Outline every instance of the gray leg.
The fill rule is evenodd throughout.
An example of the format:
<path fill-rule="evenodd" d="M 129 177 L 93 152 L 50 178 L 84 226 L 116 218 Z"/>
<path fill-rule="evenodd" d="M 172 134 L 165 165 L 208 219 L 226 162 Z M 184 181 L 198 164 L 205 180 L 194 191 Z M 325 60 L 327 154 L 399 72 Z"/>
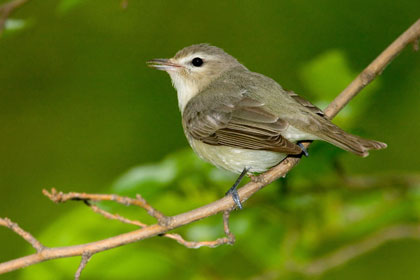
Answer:
<path fill-rule="evenodd" d="M 226 195 L 231 194 L 233 200 L 239 209 L 241 209 L 243 208 L 241 203 L 240 198 L 237 191 L 237 187 L 243 178 L 247 173 L 249 170 L 249 168 L 244 168 L 244 169 L 237 179 L 233 185 L 226 193 Z"/>
<path fill-rule="evenodd" d="M 307 157 L 309 156 L 309 154 L 306 149 L 303 145 L 302 143 L 298 143 L 297 145 L 302 149 L 304 155 Z"/>

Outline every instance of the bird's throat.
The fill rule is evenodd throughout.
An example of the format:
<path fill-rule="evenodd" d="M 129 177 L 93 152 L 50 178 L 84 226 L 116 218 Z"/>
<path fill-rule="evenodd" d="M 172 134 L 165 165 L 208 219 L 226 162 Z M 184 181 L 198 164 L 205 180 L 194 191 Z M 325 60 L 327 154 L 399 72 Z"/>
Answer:
<path fill-rule="evenodd" d="M 175 88 L 177 91 L 177 95 L 179 108 L 182 114 L 185 108 L 185 107 L 190 100 L 199 93 L 200 89 L 197 85 L 197 84 L 192 81 L 190 81 L 181 77 L 177 75 L 170 75 L 171 77 L 172 83 Z"/>

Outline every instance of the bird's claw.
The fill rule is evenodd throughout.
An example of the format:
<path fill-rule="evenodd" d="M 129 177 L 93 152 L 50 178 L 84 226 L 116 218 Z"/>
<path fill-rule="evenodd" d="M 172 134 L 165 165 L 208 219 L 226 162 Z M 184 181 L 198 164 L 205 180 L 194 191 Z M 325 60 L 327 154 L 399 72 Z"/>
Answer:
<path fill-rule="evenodd" d="M 238 208 L 239 210 L 243 209 L 243 207 L 241 203 L 239 195 L 237 191 L 236 186 L 233 188 L 229 189 L 226 193 L 226 195 L 231 195 L 233 200 Z"/>

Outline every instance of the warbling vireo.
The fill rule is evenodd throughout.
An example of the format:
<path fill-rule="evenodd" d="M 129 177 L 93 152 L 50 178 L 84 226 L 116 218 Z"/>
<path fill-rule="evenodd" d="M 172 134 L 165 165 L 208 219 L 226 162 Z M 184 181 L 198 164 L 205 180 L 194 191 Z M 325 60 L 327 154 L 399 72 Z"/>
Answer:
<path fill-rule="evenodd" d="M 328 120 L 320 109 L 291 91 L 286 91 L 275 81 L 261 74 L 250 71 L 233 57 L 217 47 L 206 44 L 197 44 L 182 49 L 172 58 L 148 60 L 149 66 L 165 71 L 170 75 L 173 84 L 177 91 L 179 107 L 182 114 L 182 122 L 185 134 L 193 150 L 203 159 L 221 168 L 241 174 L 238 179 L 229 191 L 238 207 L 242 208 L 236 189 L 243 175 L 263 172 L 276 165 L 288 155 L 297 155 L 308 152 L 298 142 L 305 140 L 323 140 L 345 150 L 364 157 L 368 155 L 368 150 L 387 148 L 385 143 L 364 139 L 347 133 Z"/>

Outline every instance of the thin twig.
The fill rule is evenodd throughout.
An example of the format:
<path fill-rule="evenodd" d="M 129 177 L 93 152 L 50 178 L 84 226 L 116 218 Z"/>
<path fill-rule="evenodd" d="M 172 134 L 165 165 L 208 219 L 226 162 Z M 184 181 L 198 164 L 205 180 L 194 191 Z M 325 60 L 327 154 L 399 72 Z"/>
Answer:
<path fill-rule="evenodd" d="M 135 200 L 131 199 L 133 198 L 111 195 L 104 195 L 81 193 L 71 193 L 65 194 L 61 192 L 59 194 L 54 188 L 50 192 L 43 190 L 44 194 L 56 203 L 61 202 L 65 202 L 69 200 L 81 200 L 96 213 L 101 215 L 108 219 L 118 220 L 123 223 L 134 225 L 144 229 L 147 225 L 137 220 L 131 220 L 122 216 L 108 212 L 93 204 L 89 200 L 93 198 L 97 201 L 106 200 L 110 200 L 117 201 L 125 205 L 137 205 L 141 204 L 151 216 L 156 217 L 157 210 L 150 205 L 146 200 L 139 195 L 137 195 Z M 181 235 L 173 233 L 167 233 L 162 235 L 162 236 L 175 240 L 180 244 L 190 248 L 211 247 L 213 248 L 223 244 L 234 244 L 234 239 L 233 235 L 229 230 L 228 224 L 229 212 L 225 212 L 224 216 L 224 229 L 227 237 L 218 239 L 213 241 L 186 241 Z"/>
<path fill-rule="evenodd" d="M 181 235 L 177 234 L 174 234 L 170 233 L 164 234 L 164 236 L 175 240 L 182 245 L 186 246 L 186 247 L 195 249 L 198 248 L 203 247 L 207 247 L 214 248 L 221 245 L 226 244 L 232 245 L 235 241 L 235 237 L 234 236 L 231 232 L 229 228 L 229 221 L 230 211 L 225 211 L 223 214 L 223 219 L 224 231 L 226 235 L 226 237 L 215 239 L 217 240 L 211 241 L 187 241 L 183 239 Z"/>
<path fill-rule="evenodd" d="M 169 234 L 164 234 L 164 236 L 177 241 L 180 244 L 188 248 L 195 249 L 197 249 L 203 247 L 207 247 L 214 248 L 224 244 L 231 244 L 230 238 L 226 237 L 218 238 L 218 239 L 211 241 L 187 241 L 183 239 L 181 235 L 172 233 L 167 233 Z"/>
<path fill-rule="evenodd" d="M 135 199 L 129 197 L 125 197 L 113 194 L 92 194 L 71 192 L 69 193 L 58 192 L 53 188 L 50 193 L 44 189 L 43 194 L 50 198 L 53 202 L 57 203 L 61 203 L 65 202 L 69 200 L 100 201 L 113 201 L 126 206 L 130 205 L 134 205 L 142 208 L 146 210 L 148 214 L 152 216 L 158 220 L 159 224 L 164 224 L 168 223 L 168 217 L 163 214 L 159 211 L 154 208 L 148 203 L 138 194 Z"/>
<path fill-rule="evenodd" d="M 342 108 L 352 99 L 366 86 L 374 79 L 381 74 L 388 64 L 409 44 L 418 42 L 420 35 L 420 18 L 413 25 L 402 34 L 390 45 L 372 62 L 342 91 L 324 111 L 329 118 L 335 117 Z"/>
<path fill-rule="evenodd" d="M 86 252 L 82 254 L 82 256 L 81 261 L 77 270 L 75 274 L 75 280 L 79 280 L 80 278 L 81 273 L 83 269 L 84 269 L 86 265 L 89 261 L 92 256 L 93 255 L 88 252 Z"/>
<path fill-rule="evenodd" d="M 169 223 L 169 220 L 170 218 L 166 216 L 159 211 L 154 208 L 143 198 L 142 198 L 140 194 L 137 194 L 136 197 L 137 201 L 140 201 L 143 206 L 142 207 L 146 210 L 148 214 L 154 217 L 158 220 L 159 224 L 164 224 L 162 225 Z"/>
<path fill-rule="evenodd" d="M 4 30 L 6 21 L 11 14 L 17 9 L 30 0 L 15 0 L 6 3 L 0 6 L 0 36 L 3 31 Z"/>
<path fill-rule="evenodd" d="M 131 220 L 117 214 L 113 214 L 106 211 L 100 208 L 96 205 L 88 205 L 94 212 L 99 214 L 103 216 L 108 219 L 118 220 L 119 221 L 123 223 L 134 225 L 139 227 L 142 228 L 146 227 L 147 225 L 139 221 L 135 220 Z"/>
<path fill-rule="evenodd" d="M 316 275 L 320 275 L 334 267 L 337 267 L 356 257 L 364 254 L 375 249 L 384 244 L 390 241 L 408 238 L 420 239 L 420 226 L 416 225 L 398 225 L 383 230 L 359 242 L 344 247 L 323 257 L 303 266 L 299 271 L 307 275 L 315 276 Z"/>
<path fill-rule="evenodd" d="M 311 280 L 314 276 L 316 280 L 317 278 L 333 268 L 340 266 L 385 244 L 391 241 L 405 239 L 409 238 L 414 239 L 420 239 L 420 226 L 418 225 L 402 224 L 383 229 L 362 240 L 346 246 L 337 249 L 327 255 L 306 263 L 296 263 L 294 262 L 286 263 L 286 267 L 281 270 L 272 270 L 264 274 L 251 278 L 255 280 L 260 279 L 279 279 L 291 272 L 296 272 L 308 276 Z"/>
<path fill-rule="evenodd" d="M 26 241 L 30 244 L 31 244 L 33 248 L 35 248 L 38 253 L 42 251 L 42 250 L 46 248 L 34 237 L 28 232 L 22 229 L 18 224 L 13 222 L 8 218 L 0 218 L 0 226 L 2 226 L 6 227 L 10 229 L 20 236 Z"/>
<path fill-rule="evenodd" d="M 230 232 L 229 223 L 229 219 L 231 211 L 224 211 L 223 216 L 224 231 L 227 237 L 228 241 L 227 243 L 229 244 L 233 244 L 235 241 L 235 237 L 231 231 Z"/>
<path fill-rule="evenodd" d="M 204 218 L 232 209 L 235 205 L 230 197 L 223 197 L 223 198 L 202 207 L 165 219 L 163 223 L 151 225 L 141 229 L 119 235 L 106 239 L 90 243 L 65 247 L 47 248 L 38 253 L 16 259 L 0 264 L 0 274 L 18 269 L 33 264 L 52 259 L 74 256 L 80 256 L 87 252 L 92 254 L 148 238 L 158 235 L 164 234 L 171 230 Z M 374 78 L 383 71 L 385 67 L 404 47 L 413 42 L 420 37 L 420 20 L 418 20 L 371 63 L 325 110 L 326 115 L 330 118 L 334 117 L 356 94 Z M 285 175 L 299 162 L 299 158 L 288 157 L 278 165 L 253 180 L 238 190 L 241 201 L 244 202 L 255 193 L 271 182 Z M 100 195 L 96 196 L 112 197 L 108 200 L 114 200 L 119 196 Z M 61 197 L 67 197 L 64 193 Z M 86 199 L 95 199 L 88 197 Z M 309 146 L 309 143 L 304 146 Z"/>

